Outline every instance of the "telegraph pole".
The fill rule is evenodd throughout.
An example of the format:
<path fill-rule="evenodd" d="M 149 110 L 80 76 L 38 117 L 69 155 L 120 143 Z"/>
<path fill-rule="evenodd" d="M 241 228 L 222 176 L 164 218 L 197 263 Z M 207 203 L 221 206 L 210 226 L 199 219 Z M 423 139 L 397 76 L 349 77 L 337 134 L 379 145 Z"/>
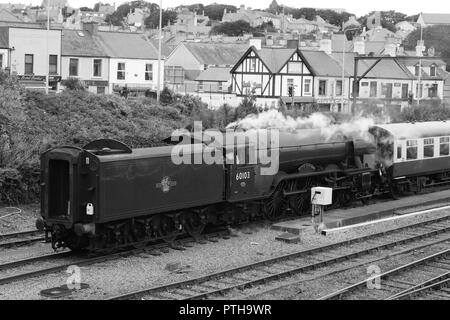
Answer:
<path fill-rule="evenodd" d="M 423 94 L 421 79 L 422 66 L 421 55 L 419 55 L 419 69 L 418 76 L 417 101 L 418 106 L 420 106 L 420 101 Z M 423 47 L 423 31 L 422 24 L 420 24 L 420 48 L 422 54 L 423 50 L 422 52 Z"/>
<path fill-rule="evenodd" d="M 47 23 L 46 42 L 46 52 L 47 52 L 45 61 L 46 59 L 47 63 L 47 67 L 45 88 L 45 93 L 48 94 L 49 92 L 49 79 L 50 67 L 49 48 L 49 43 L 50 23 L 50 0 L 47 0 Z"/>
<path fill-rule="evenodd" d="M 159 105 L 160 101 L 160 96 L 161 92 L 160 87 L 161 81 L 160 76 L 161 78 L 161 59 L 162 31 L 162 0 L 160 0 L 160 4 L 159 21 L 159 27 L 158 46 L 158 65 L 157 84 L 157 102 Z"/>

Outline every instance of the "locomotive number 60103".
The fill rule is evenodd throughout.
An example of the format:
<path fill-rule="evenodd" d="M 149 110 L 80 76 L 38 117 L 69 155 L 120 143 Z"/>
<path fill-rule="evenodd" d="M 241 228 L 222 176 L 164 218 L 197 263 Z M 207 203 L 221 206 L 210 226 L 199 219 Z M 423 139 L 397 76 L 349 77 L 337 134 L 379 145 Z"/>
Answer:
<path fill-rule="evenodd" d="M 251 179 L 251 172 L 249 171 L 245 171 L 247 172 L 240 172 L 236 174 L 236 181 L 244 180 L 248 180 Z"/>

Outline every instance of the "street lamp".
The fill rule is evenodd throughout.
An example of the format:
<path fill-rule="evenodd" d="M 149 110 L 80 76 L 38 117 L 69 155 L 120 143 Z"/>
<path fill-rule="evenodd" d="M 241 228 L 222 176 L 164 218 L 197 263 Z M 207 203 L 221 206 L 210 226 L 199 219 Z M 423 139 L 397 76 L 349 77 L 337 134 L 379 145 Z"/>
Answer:
<path fill-rule="evenodd" d="M 417 97 L 417 105 L 420 106 L 420 101 L 423 93 L 421 80 L 422 66 L 421 55 L 419 55 L 419 67 L 418 78 Z M 422 24 L 420 24 L 420 43 L 421 49 L 420 47 L 421 52 L 423 52 L 422 49 L 423 49 L 422 44 L 423 46 L 423 31 Z"/>

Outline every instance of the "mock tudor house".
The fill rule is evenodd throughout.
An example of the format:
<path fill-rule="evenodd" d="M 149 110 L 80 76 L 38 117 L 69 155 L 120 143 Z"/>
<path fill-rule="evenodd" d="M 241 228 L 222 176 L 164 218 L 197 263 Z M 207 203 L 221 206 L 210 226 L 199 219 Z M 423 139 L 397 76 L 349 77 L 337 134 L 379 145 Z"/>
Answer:
<path fill-rule="evenodd" d="M 321 111 L 351 112 L 355 57 L 358 52 L 332 52 L 332 42 L 328 39 L 322 39 L 320 43 L 320 50 L 300 50 L 294 40 L 289 43 L 288 48 L 262 48 L 259 43 L 253 41 L 251 46 L 244 54 L 231 70 L 232 78 L 232 91 L 239 97 L 250 95 L 256 96 L 258 104 L 273 104 L 281 98 L 287 105 L 304 107 L 315 103 Z M 357 96 L 357 104 L 362 105 L 371 101 L 390 110 L 399 110 L 403 107 L 408 106 L 408 100 L 411 93 L 417 98 L 417 93 L 413 92 L 417 79 L 399 59 L 395 57 L 390 59 L 383 59 L 365 75 L 374 62 L 369 60 L 359 60 L 357 77 L 366 76 L 360 81 Z M 421 99 L 442 99 L 443 93 L 444 80 L 438 68 L 435 76 L 430 80 L 431 75 L 422 75 L 422 84 L 429 83 L 429 95 L 423 94 Z M 395 55 L 394 47 L 387 43 L 383 53 L 390 56 Z M 362 49 L 356 46 L 355 50 Z"/>

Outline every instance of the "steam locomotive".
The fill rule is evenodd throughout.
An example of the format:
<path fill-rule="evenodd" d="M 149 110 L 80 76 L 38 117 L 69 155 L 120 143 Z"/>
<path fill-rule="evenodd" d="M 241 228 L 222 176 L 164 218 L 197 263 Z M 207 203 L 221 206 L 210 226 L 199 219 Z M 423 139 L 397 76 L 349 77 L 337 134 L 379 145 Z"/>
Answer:
<path fill-rule="evenodd" d="M 276 219 L 284 214 L 300 215 L 307 213 L 310 207 L 310 189 L 314 186 L 333 187 L 333 206 L 341 206 L 357 200 L 364 201 L 382 194 L 390 194 L 397 197 L 406 192 L 418 192 L 426 186 L 450 183 L 450 122 L 425 122 L 380 125 L 369 128 L 365 139 L 337 134 L 327 138 L 321 129 L 289 130 L 279 131 L 278 146 L 262 147 L 242 138 L 243 132 L 229 131 L 220 133 L 225 139 L 201 141 L 192 136 L 183 145 L 182 155 L 186 159 L 200 158 L 207 152 L 222 160 L 212 163 L 177 163 L 173 161 L 174 150 L 180 144 L 154 148 L 132 149 L 118 141 L 105 139 L 94 141 L 82 148 L 69 146 L 56 147 L 41 155 L 41 217 L 36 224 L 50 236 L 53 249 L 67 247 L 73 250 L 84 249 L 92 250 L 128 246 L 139 246 L 158 239 L 171 242 L 184 233 L 197 238 L 207 225 L 231 225 L 262 218 Z M 252 163 L 243 160 L 260 150 L 276 154 L 277 166 L 273 175 L 262 174 L 267 165 L 258 155 Z"/>

